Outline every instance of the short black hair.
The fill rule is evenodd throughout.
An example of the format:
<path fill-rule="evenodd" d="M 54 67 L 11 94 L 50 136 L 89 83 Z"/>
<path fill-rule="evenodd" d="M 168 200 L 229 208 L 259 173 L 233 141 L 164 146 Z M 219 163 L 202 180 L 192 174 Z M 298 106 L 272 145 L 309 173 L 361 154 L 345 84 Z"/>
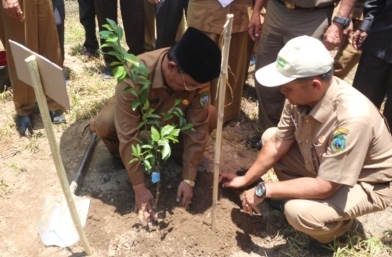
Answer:
<path fill-rule="evenodd" d="M 333 69 L 331 69 L 325 73 L 318 75 L 307 77 L 297 78 L 297 80 L 310 80 L 315 78 L 319 78 L 322 81 L 329 81 L 333 76 Z"/>
<path fill-rule="evenodd" d="M 171 45 L 169 51 L 168 49 L 167 57 L 169 61 L 174 61 L 177 66 L 177 72 L 180 73 L 186 74 L 186 73 L 182 68 L 179 63 L 175 55 L 174 49 L 177 43 L 178 42 L 176 42 Z"/>

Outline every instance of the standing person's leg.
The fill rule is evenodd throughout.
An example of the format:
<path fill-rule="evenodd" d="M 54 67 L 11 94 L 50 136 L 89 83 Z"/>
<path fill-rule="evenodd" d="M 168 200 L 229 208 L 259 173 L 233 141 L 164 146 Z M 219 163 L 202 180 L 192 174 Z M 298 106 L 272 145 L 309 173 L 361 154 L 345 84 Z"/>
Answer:
<path fill-rule="evenodd" d="M 144 12 L 145 32 L 145 38 L 144 47 L 146 51 L 151 51 L 155 49 L 155 43 L 156 39 L 155 34 L 155 4 L 153 4 L 147 1 L 144 1 Z"/>
<path fill-rule="evenodd" d="M 25 0 L 25 33 L 26 47 L 39 54 L 47 58 L 47 59 L 61 67 L 63 66 L 63 61 L 57 28 L 55 20 L 54 8 L 51 1 L 37 1 L 37 4 L 32 3 L 33 1 Z M 65 117 L 61 110 L 61 106 L 51 98 L 47 97 L 47 101 L 50 112 L 50 115 L 53 123 L 65 123 L 66 121 Z M 49 41 L 51 45 L 47 45 Z"/>
<path fill-rule="evenodd" d="M 308 35 L 321 40 L 323 34 L 328 27 L 334 7 L 332 5 L 326 8 L 313 10 L 295 10 L 289 9 L 275 1 L 269 1 L 259 44 L 256 66 L 257 70 L 275 61 L 279 52 L 288 41 L 293 38 L 304 35 Z M 272 88 L 263 87 L 256 80 L 256 90 L 259 103 L 259 121 L 261 133 L 270 127 L 276 126 L 279 121 L 285 100 L 278 87 Z"/>
<path fill-rule="evenodd" d="M 25 22 L 20 22 L 10 17 L 4 13 L 3 7 L 0 3 L 0 8 L 1 12 L 0 17 L 2 19 L 3 29 L 5 44 L 4 46 L 6 50 L 7 54 L 8 67 L 10 79 L 13 89 L 13 100 L 17 116 L 17 123 L 19 123 L 19 119 L 22 117 L 27 117 L 31 114 L 35 100 L 34 89 L 20 80 L 18 79 L 15 65 L 9 42 L 8 40 L 10 39 L 23 45 L 25 45 L 25 35 L 24 30 L 25 26 Z M 29 129 L 32 129 L 32 124 L 29 120 Z M 24 134 L 26 130 L 26 126 L 25 125 L 23 131 L 19 131 Z M 21 7 L 24 11 L 23 5 L 23 1 L 21 1 Z M 17 124 L 18 125 L 18 129 L 20 129 L 20 124 Z M 25 12 L 25 18 L 27 15 Z"/>
<path fill-rule="evenodd" d="M 106 19 L 110 19 L 116 22 L 117 22 L 117 0 L 94 0 L 96 14 L 100 31 L 107 30 L 102 26 L 107 23 Z M 110 63 L 114 61 L 114 57 L 106 54 L 104 54 L 112 50 L 111 48 L 105 47 L 101 49 L 103 54 L 103 57 L 105 62 L 105 66 L 106 66 L 103 72 L 103 79 L 108 79 L 112 77 L 113 76 L 112 71 L 113 70 L 111 66 L 110 67 Z M 101 45 L 104 44 L 104 40 L 100 40 Z"/>
<path fill-rule="evenodd" d="M 79 6 L 79 19 L 81 24 L 84 28 L 85 34 L 85 40 L 83 44 L 85 48 L 85 53 L 86 57 L 90 58 L 95 55 L 99 47 L 99 46 L 96 34 L 95 9 L 94 0 L 78 0 Z"/>
<path fill-rule="evenodd" d="M 385 61 L 370 53 L 363 50 L 353 82 L 353 86 L 363 94 L 378 108 L 380 108 L 386 94 L 388 86 L 391 87 L 391 64 L 386 63 Z"/>
<path fill-rule="evenodd" d="M 243 88 L 245 80 L 246 71 L 248 67 L 250 56 L 251 50 L 248 49 L 248 40 L 251 40 L 248 35 L 247 31 L 238 33 L 234 33 L 231 35 L 230 52 L 234 54 L 235 50 L 245 54 L 239 54 L 229 55 L 228 66 L 229 64 L 228 77 L 228 86 L 226 86 L 226 90 L 224 107 L 224 116 L 223 121 L 226 122 L 235 119 L 239 116 L 241 109 L 241 104 L 243 92 Z M 218 89 L 217 86 L 217 79 L 211 85 L 211 104 L 216 107 L 220 104 L 216 97 Z M 219 44 L 220 39 L 221 35 L 211 33 L 207 33 L 214 41 L 215 43 Z"/>
<path fill-rule="evenodd" d="M 156 49 L 170 46 L 175 40 L 179 25 L 183 17 L 184 1 L 176 0 L 163 0 L 157 5 L 156 18 L 157 36 L 156 45 Z"/>
<path fill-rule="evenodd" d="M 62 57 L 63 63 L 64 61 L 65 56 L 64 49 L 64 36 L 65 30 L 64 26 L 65 16 L 65 11 L 64 0 L 52 0 L 53 5 L 54 9 L 55 20 L 57 28 L 57 30 L 60 46 Z"/>
<path fill-rule="evenodd" d="M 386 74 L 387 78 L 387 86 L 386 97 L 387 97 L 383 111 L 383 115 L 384 115 L 388 123 L 390 129 L 392 129 L 392 64 L 390 63 L 386 65 L 389 66 L 389 72 L 388 69 Z"/>
<path fill-rule="evenodd" d="M 361 55 L 361 51 L 360 50 L 356 50 L 352 45 L 352 38 L 353 34 L 357 29 L 361 21 L 353 19 L 353 23 L 354 28 L 352 32 L 350 33 L 349 37 L 343 45 L 339 47 L 334 59 L 334 76 L 336 76 L 342 79 L 344 79 L 349 73 L 358 63 Z"/>
<path fill-rule="evenodd" d="M 144 17 L 144 5 L 143 0 L 120 0 L 121 12 L 126 40 L 129 48 L 128 52 L 133 54 L 138 55 L 145 52 L 144 47 L 145 34 Z"/>

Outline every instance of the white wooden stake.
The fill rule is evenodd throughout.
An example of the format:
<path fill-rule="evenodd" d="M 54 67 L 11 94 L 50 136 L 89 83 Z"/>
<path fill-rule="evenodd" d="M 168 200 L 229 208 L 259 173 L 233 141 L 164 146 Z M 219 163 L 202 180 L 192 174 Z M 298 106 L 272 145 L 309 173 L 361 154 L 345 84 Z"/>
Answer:
<path fill-rule="evenodd" d="M 219 167 L 220 161 L 221 143 L 223 123 L 224 112 L 224 108 L 226 85 L 227 77 L 228 61 L 230 45 L 233 19 L 234 15 L 232 14 L 227 14 L 226 22 L 224 26 L 225 30 L 224 37 L 224 43 L 222 53 L 221 71 L 219 83 L 219 93 L 218 100 L 219 98 L 218 107 L 218 115 L 216 136 L 214 166 L 213 196 L 212 203 L 212 229 L 215 230 L 216 226 L 216 217 L 218 197 L 218 193 Z"/>

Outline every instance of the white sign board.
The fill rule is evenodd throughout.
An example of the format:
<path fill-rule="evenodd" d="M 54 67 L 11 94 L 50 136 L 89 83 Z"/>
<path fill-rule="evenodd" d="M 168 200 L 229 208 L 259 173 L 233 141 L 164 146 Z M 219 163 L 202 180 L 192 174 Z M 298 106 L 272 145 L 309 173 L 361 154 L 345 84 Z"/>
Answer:
<path fill-rule="evenodd" d="M 14 61 L 16 69 L 18 79 L 33 87 L 28 67 L 25 59 L 32 55 L 36 57 L 38 67 L 43 87 L 44 93 L 65 108 L 68 109 L 70 108 L 69 100 L 66 88 L 65 80 L 62 68 L 50 61 L 44 57 L 34 52 L 22 45 L 9 39 L 12 54 Z"/>

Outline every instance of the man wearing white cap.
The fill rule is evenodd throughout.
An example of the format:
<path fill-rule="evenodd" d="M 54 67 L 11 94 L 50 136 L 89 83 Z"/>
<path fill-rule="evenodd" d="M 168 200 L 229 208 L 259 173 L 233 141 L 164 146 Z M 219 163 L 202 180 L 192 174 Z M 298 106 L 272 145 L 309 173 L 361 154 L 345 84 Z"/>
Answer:
<path fill-rule="evenodd" d="M 220 180 L 224 187 L 242 188 L 257 180 L 273 167 L 280 182 L 262 182 L 246 192 L 242 204 L 245 211 L 249 213 L 260 213 L 258 206 L 265 198 L 285 198 L 281 205 L 288 222 L 297 230 L 305 233 L 313 238 L 309 245 L 309 251 L 320 254 L 331 252 L 327 246 L 336 238 L 343 235 L 357 224 L 356 217 L 385 209 L 392 203 L 392 138 L 382 116 L 374 105 L 364 96 L 355 89 L 333 75 L 333 59 L 323 44 L 316 39 L 306 36 L 291 39 L 279 53 L 276 62 L 262 68 L 256 72 L 256 79 L 262 84 L 268 87 L 278 87 L 287 100 L 278 126 L 267 130 L 262 137 L 263 147 L 256 161 L 244 176 L 225 173 L 221 175 Z"/>

